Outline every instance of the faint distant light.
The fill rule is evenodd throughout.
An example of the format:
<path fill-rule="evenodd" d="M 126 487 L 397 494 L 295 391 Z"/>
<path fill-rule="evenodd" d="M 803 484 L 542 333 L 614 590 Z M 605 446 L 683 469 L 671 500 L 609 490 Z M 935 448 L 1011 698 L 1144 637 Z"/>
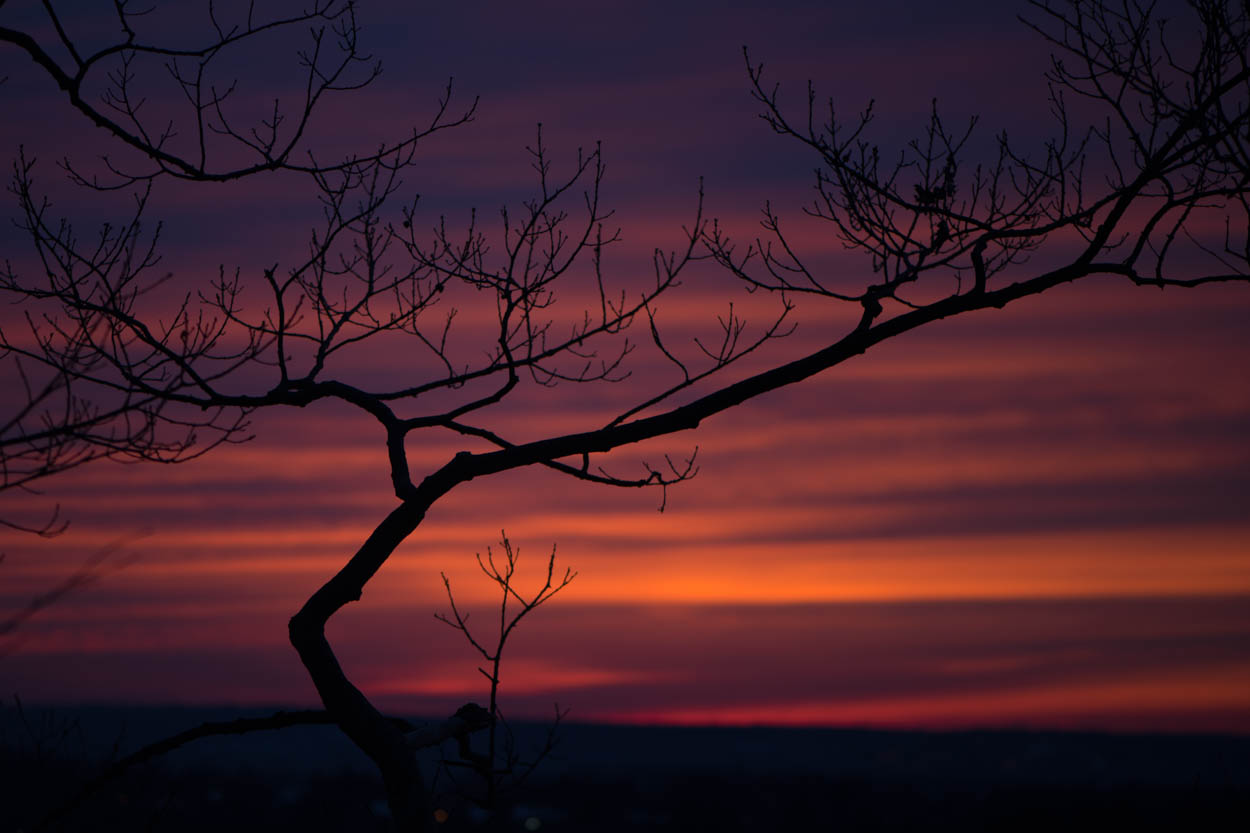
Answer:
<path fill-rule="evenodd" d="M 527 831 L 537 831 L 541 826 L 541 820 L 535 816 L 530 816 L 524 821 L 524 826 Z"/>
<path fill-rule="evenodd" d="M 434 811 L 434 818 L 437 823 L 445 823 L 449 817 L 448 811 L 442 808 L 439 808 Z"/>

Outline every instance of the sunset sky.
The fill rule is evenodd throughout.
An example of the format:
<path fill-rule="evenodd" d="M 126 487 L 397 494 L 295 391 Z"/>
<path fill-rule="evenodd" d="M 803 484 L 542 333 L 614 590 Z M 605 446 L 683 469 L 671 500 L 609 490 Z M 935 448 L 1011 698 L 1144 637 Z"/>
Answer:
<path fill-rule="evenodd" d="M 505 532 L 521 548 L 523 581 L 539 580 L 551 547 L 578 578 L 519 629 L 502 668 L 505 713 L 545 717 L 556 700 L 582 721 L 909 727 L 1027 727 L 1250 732 L 1250 285 L 1159 291 L 1105 278 L 920 329 L 804 383 L 778 391 L 684 432 L 607 459 L 613 471 L 698 451 L 699 476 L 670 490 L 662 514 L 658 491 L 601 489 L 536 467 L 472 482 L 446 496 L 351 606 L 331 620 L 329 636 L 346 670 L 367 694 L 396 712 L 444 714 L 487 695 L 470 646 L 432 614 L 447 611 L 440 570 L 485 628 L 494 599 L 473 560 Z M 650 251 L 680 246 L 703 178 L 707 213 L 740 238 L 754 237 L 765 200 L 779 209 L 812 263 L 860 285 L 871 282 L 871 265 L 803 214 L 816 162 L 758 120 L 741 52 L 745 44 L 793 107 L 803 105 L 807 79 L 851 114 L 876 99 L 872 139 L 894 150 L 922 131 L 934 97 L 954 123 L 979 113 L 977 148 L 1003 129 L 1025 147 L 1048 136 L 1047 45 L 1017 20 L 1024 2 L 552 2 L 517 4 L 361 3 L 366 48 L 383 61 L 385 74 L 366 90 L 335 99 L 313 128 L 313 146 L 366 149 L 425 120 L 449 75 L 463 101 L 481 97 L 474 122 L 430 139 L 405 181 L 421 198 L 424 221 L 464 222 L 472 205 L 493 222 L 499 204 L 524 198 L 533 179 L 525 149 L 540 121 L 558 168 L 599 140 L 608 166 L 603 192 L 624 235 L 604 270 L 621 287 L 648 281 Z M 12 514 L 61 506 L 72 526 L 52 541 L 0 530 L 0 609 L 13 612 L 107 546 L 118 549 L 99 581 L 60 600 L 0 643 L 0 694 L 32 702 L 314 705 L 317 697 L 287 638 L 286 621 L 394 506 L 381 433 L 371 419 L 342 405 L 257 413 L 254 440 L 179 466 L 94 464 L 48 481 L 41 496 L 3 494 Z M 238 266 L 245 276 L 302 256 L 316 197 L 297 179 L 274 175 L 227 186 L 157 184 L 149 215 L 164 221 L 163 264 L 184 287 Z M 80 119 L 26 57 L 0 47 L 0 149 L 34 152 L 57 207 L 87 228 L 110 210 L 66 187 L 53 161 L 66 154 L 86 160 L 117 148 Z M 622 384 L 521 389 L 496 424 L 521 440 L 596 427 L 659 385 L 665 362 L 639 349 Z M 774 299 L 745 297 L 729 276 L 704 263 L 658 313 L 676 343 L 707 330 L 730 299 L 759 327 Z M 799 329 L 759 361 L 793 359 L 843 331 L 846 315 L 817 305 L 799 309 Z M 289 88 L 290 50 L 238 65 L 241 87 L 261 103 Z M 447 437 L 410 442 L 410 462 L 418 478 L 473 445 Z M 344 371 L 366 379 L 406 372 L 402 351 L 356 355 Z M 29 263 L 29 244 L 6 222 L 0 244 L 14 265 Z M 37 3 L 6 3 L 0 26 L 26 18 Z"/>

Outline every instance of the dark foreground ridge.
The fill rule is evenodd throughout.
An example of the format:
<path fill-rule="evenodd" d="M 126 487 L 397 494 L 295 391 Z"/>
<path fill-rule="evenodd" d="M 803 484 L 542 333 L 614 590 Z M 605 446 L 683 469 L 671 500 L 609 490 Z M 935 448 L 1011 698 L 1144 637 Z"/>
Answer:
<path fill-rule="evenodd" d="M 1153 830 L 1216 829 L 1221 818 L 1250 818 L 1250 737 L 1006 731 L 916 732 L 810 729 L 621 727 L 572 724 L 562 727 L 559 749 L 520 791 L 502 804 L 503 826 L 488 825 L 487 814 L 465 802 L 445 775 L 440 781 L 446 831 L 495 829 L 559 831 L 743 831 L 804 830 L 931 831 Z M 383 789 L 366 758 L 331 727 L 302 727 L 271 733 L 204 740 L 114 781 L 56 829 L 75 831 L 276 831 L 389 830 Z M 0 712 L 0 833 L 26 830 L 109 760 L 149 742 L 201 722 L 258 714 L 259 710 L 101 707 L 47 710 L 27 707 L 24 717 L 9 707 Z M 518 732 L 521 747 L 541 745 L 542 726 L 522 725 Z"/>

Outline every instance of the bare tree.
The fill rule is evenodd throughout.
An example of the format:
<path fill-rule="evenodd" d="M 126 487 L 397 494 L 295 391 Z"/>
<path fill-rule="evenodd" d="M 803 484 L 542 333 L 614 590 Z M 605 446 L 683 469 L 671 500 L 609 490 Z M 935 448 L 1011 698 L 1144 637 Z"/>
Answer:
<path fill-rule="evenodd" d="M 547 560 L 545 582 L 530 596 L 523 595 L 517 585 L 517 570 L 521 549 L 514 546 L 505 533 L 501 533 L 501 554 L 497 561 L 494 551 L 489 548 L 484 559 L 479 552 L 475 558 L 481 572 L 500 591 L 499 612 L 493 639 L 487 640 L 469 626 L 469 614 L 457 606 L 449 578 L 442 574 L 451 614 L 436 613 L 435 617 L 460 632 L 487 665 L 478 669 L 489 684 L 489 702 L 481 715 L 488 728 L 485 752 L 474 752 L 468 732 L 458 736 L 457 760 L 443 759 L 443 765 L 459 791 L 485 810 L 498 813 L 501 793 L 520 787 L 554 748 L 560 723 L 568 713 L 555 704 L 555 715 L 542 748 L 522 753 L 511 726 L 503 714 L 499 701 L 502 659 L 509 639 L 521 621 L 571 583 L 578 574 L 569 567 L 560 575 L 556 570 L 554 545 Z M 467 768 L 481 783 L 479 792 L 462 784 L 456 768 Z"/>
<path fill-rule="evenodd" d="M 606 470 L 602 455 L 625 446 L 695 428 L 706 418 L 830 369 L 878 344 L 944 318 L 1010 303 L 1092 275 L 1121 276 L 1136 284 L 1183 287 L 1250 280 L 1250 111 L 1250 10 L 1236 0 L 1191 0 L 1187 19 L 1164 23 L 1148 4 L 1072 0 L 1035 3 L 1032 25 L 1057 51 L 1049 76 L 1056 136 L 1031 153 L 1000 136 L 994 156 L 978 164 L 967 158 L 974 124 L 953 130 L 935 107 L 921 136 L 896 153 L 870 141 L 872 107 L 847 122 L 809 88 L 806 107 L 791 115 L 759 65 L 748 62 L 750 83 L 768 124 L 815 156 L 817 200 L 809 209 L 849 248 L 869 255 L 861 282 L 814 271 L 783 232 L 779 213 L 765 207 L 763 236 L 742 246 L 698 207 L 677 251 L 656 251 L 647 286 L 616 286 L 603 268 L 605 253 L 618 238 L 599 199 L 604 167 L 597 147 L 559 169 L 539 136 L 529 148 L 537 182 L 531 199 L 504 211 L 494 232 L 473 218 L 464 231 L 441 219 L 426 233 L 416 203 L 388 214 L 414 147 L 400 142 L 369 156 L 302 170 L 316 186 L 323 213 L 304 255 L 254 276 L 223 270 L 210 286 L 180 292 L 170 306 L 150 308 L 151 260 L 131 256 L 106 269 L 39 197 L 29 165 L 18 164 L 13 186 L 45 272 L 36 282 L 10 269 L 0 288 L 47 311 L 29 320 L 34 347 L 10 346 L 25 361 L 58 370 L 66 355 L 82 357 L 74 382 L 156 403 L 168 425 L 229 425 L 256 409 L 339 400 L 363 411 L 377 424 L 397 502 L 360 546 L 290 619 L 290 637 L 330 717 L 378 765 L 399 830 L 423 830 L 431 818 L 430 796 L 413 751 L 423 737 L 382 714 L 345 673 L 324 631 L 330 618 L 354 600 L 439 499 L 469 480 L 538 464 L 588 483 L 624 488 L 667 487 L 695 474 L 693 455 L 623 476 Z M 521 441 L 510 436 L 500 403 L 526 387 L 625 381 L 632 325 L 674 368 L 673 378 L 653 389 L 636 380 L 635 404 L 582 430 Z M 732 310 L 720 322 L 723 337 L 688 361 L 654 312 L 692 262 L 708 257 L 754 290 L 775 293 L 780 303 L 770 324 L 751 332 Z M 831 301 L 844 330 L 807 355 L 778 357 L 793 303 Z M 415 354 L 406 370 L 383 382 L 343 376 L 346 354 L 396 343 Z M 442 435 L 473 442 L 431 472 L 410 470 L 408 445 Z M 157 133 L 157 175 L 208 175 L 195 157 L 166 156 Z M 729 383 L 725 369 L 754 353 L 773 356 L 768 368 Z M 226 130 L 224 135 L 249 147 L 266 166 L 281 144 Z M 457 319 L 459 308 L 490 311 L 488 327 Z M 1088 127 L 1073 114 L 1072 99 L 1100 114 Z M 112 173 L 133 187 L 150 180 L 118 167 Z M 1210 237 L 1210 214 L 1224 218 L 1224 233 Z M 588 284 L 591 302 L 571 300 Z"/>

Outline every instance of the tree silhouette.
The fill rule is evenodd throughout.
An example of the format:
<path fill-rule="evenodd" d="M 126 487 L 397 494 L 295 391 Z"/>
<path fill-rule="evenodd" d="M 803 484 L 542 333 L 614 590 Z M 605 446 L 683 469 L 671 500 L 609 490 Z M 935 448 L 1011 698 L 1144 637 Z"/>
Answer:
<path fill-rule="evenodd" d="M 147 404 L 156 427 L 233 439 L 254 410 L 338 400 L 369 415 L 380 431 L 396 502 L 360 546 L 290 619 L 290 638 L 332 720 L 376 763 L 399 830 L 422 830 L 432 817 L 428 791 L 414 753 L 418 733 L 383 714 L 346 674 L 324 631 L 330 618 L 353 600 L 441 497 L 470 480 L 538 465 L 597 486 L 664 489 L 695 474 L 693 454 L 623 475 L 607 469 L 604 456 L 618 448 L 688 430 L 731 407 L 826 371 L 886 340 L 945 318 L 1007 304 L 1098 274 L 1158 287 L 1250 281 L 1250 12 L 1243 1 L 1192 0 L 1185 20 L 1163 21 L 1150 5 L 1074 0 L 1034 3 L 1031 24 L 1056 50 L 1048 78 L 1056 135 L 1032 153 L 1001 135 L 989 160 L 968 159 L 975 122 L 953 130 L 935 105 L 922 135 L 895 152 L 872 143 L 872 105 L 848 121 L 809 86 L 805 106 L 792 114 L 759 65 L 747 60 L 749 82 L 767 123 L 816 162 L 816 200 L 808 209 L 848 248 L 868 255 L 863 276 L 826 275 L 809 266 L 770 205 L 763 210 L 765 235 L 741 244 L 698 203 L 679 249 L 655 252 L 647 285 L 615 285 L 603 264 L 618 236 L 599 197 L 605 169 L 597 146 L 558 166 L 539 134 L 529 148 L 536 181 L 531 198 L 502 211 L 498 230 L 471 218 L 465 229 L 441 219 L 425 232 L 417 203 L 390 210 L 417 152 L 415 138 L 328 165 L 292 163 L 290 138 L 301 135 L 275 114 L 259 131 L 234 130 L 220 96 L 197 74 L 230 43 L 230 30 L 217 28 L 217 47 L 188 53 L 139 48 L 134 34 L 108 54 L 127 68 L 144 55 L 166 57 L 194 112 L 201 150 L 178 151 L 173 133 L 104 124 L 155 166 L 139 171 L 110 163 L 108 183 L 71 171 L 84 185 L 138 188 L 135 216 L 85 246 L 39 195 L 30 160 L 18 160 L 12 185 L 43 271 L 37 278 L 9 269 L 0 289 L 30 305 L 29 338 L 4 342 L 11 355 L 96 392 L 82 400 L 112 415 L 111 397 Z M 310 178 L 323 214 L 298 262 L 253 276 L 222 269 L 210 285 L 186 290 L 154 273 L 154 240 L 138 224 L 153 177 L 226 178 L 281 167 Z M 698 359 L 684 360 L 655 314 L 659 302 L 679 289 L 681 274 L 702 258 L 711 260 L 750 288 L 777 296 L 777 314 L 752 332 L 732 309 L 719 320 L 720 343 L 698 342 Z M 585 429 L 520 440 L 510 435 L 504 402 L 519 392 L 558 384 L 629 384 L 633 404 Z M 793 305 L 832 301 L 827 343 L 805 355 L 784 355 Z M 673 377 L 654 386 L 627 376 L 632 331 L 673 365 Z M 411 444 L 440 434 L 473 443 L 430 472 L 413 472 L 408 462 Z M 412 358 L 402 374 L 351 376 L 347 356 L 397 345 Z M 210 166 L 207 134 L 253 156 L 242 165 Z M 76 102 L 75 79 L 95 64 L 76 56 L 78 74 L 47 69 Z M 111 105 L 132 124 L 140 121 L 123 79 Z M 350 5 L 337 20 L 336 37 L 356 56 Z M 353 85 L 331 71 L 308 71 L 325 93 Z M 427 131 L 466 121 L 441 100 Z M 769 365 L 732 382 L 726 371 L 748 355 Z M 184 432 L 180 455 L 205 447 Z M 474 310 L 479 320 L 464 322 L 457 309 Z"/>

